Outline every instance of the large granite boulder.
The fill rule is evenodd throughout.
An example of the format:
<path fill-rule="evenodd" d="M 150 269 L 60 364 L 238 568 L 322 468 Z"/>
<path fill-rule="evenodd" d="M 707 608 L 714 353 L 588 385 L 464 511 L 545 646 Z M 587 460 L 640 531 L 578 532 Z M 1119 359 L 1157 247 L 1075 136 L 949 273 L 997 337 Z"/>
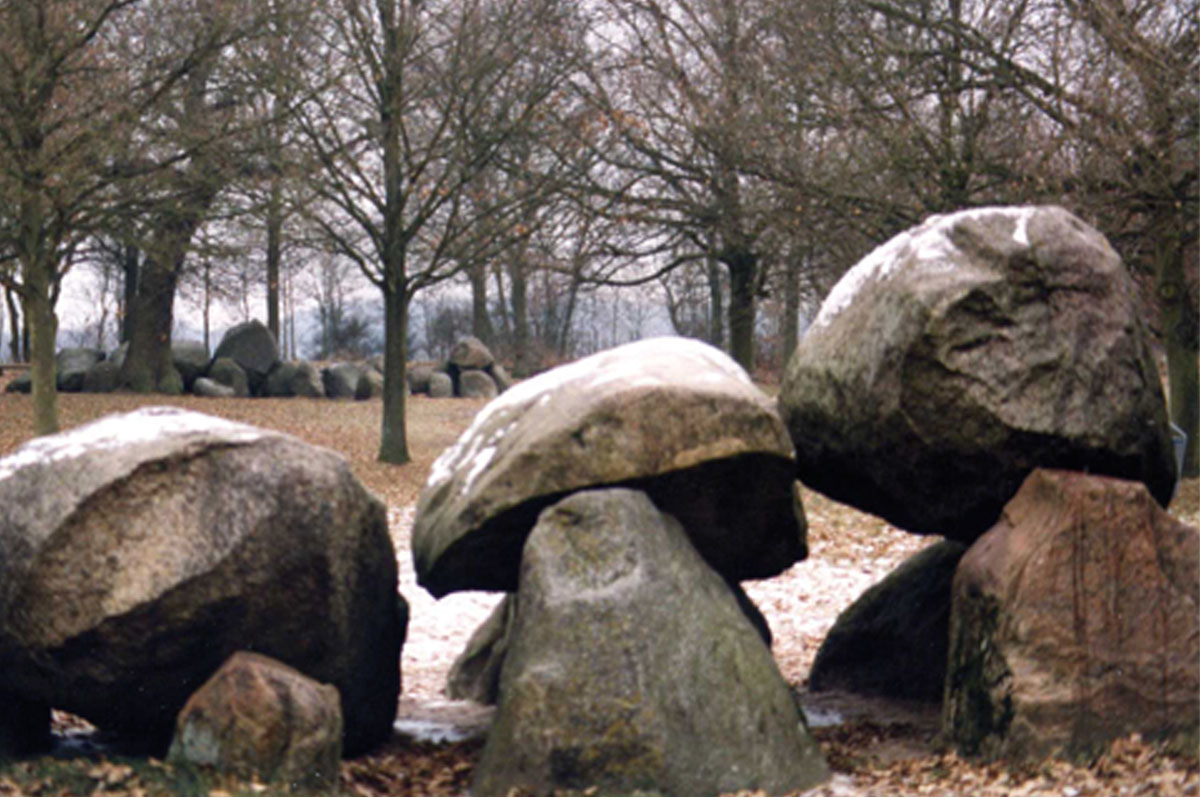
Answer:
<path fill-rule="evenodd" d="M 82 392 L 84 380 L 89 369 L 106 357 L 103 351 L 90 348 L 64 348 L 56 354 L 56 387 L 59 392 Z"/>
<path fill-rule="evenodd" d="M 881 581 L 868 589 L 840 614 L 817 653 L 808 680 L 812 691 L 839 690 L 854 693 L 940 703 L 944 692 L 948 644 L 952 581 L 958 564 L 967 547 L 960 543 L 944 540 L 914 554 Z"/>
<path fill-rule="evenodd" d="M 210 359 L 207 347 L 203 342 L 195 341 L 173 341 L 171 345 L 172 362 L 182 379 L 184 391 L 191 391 L 196 379 L 206 374 L 210 364 Z"/>
<path fill-rule="evenodd" d="M 297 363 L 281 361 L 277 363 L 268 375 L 262 389 L 262 396 L 269 398 L 289 398 L 295 395 L 292 387 L 292 383 L 297 373 Z"/>
<path fill-rule="evenodd" d="M 264 395 L 270 397 L 293 397 L 324 398 L 325 392 L 321 372 L 314 364 L 304 361 L 296 362 L 280 362 L 270 373 L 264 387 Z"/>
<path fill-rule="evenodd" d="M 438 399 L 451 398 L 454 396 L 454 384 L 453 380 L 449 374 L 442 371 L 435 371 L 430 374 L 427 386 L 427 392 L 430 397 Z"/>
<path fill-rule="evenodd" d="M 1033 761 L 1052 755 L 1091 758 L 1115 739 L 1135 732 L 1150 740 L 1164 739 L 1195 755 L 1200 727 L 1200 529 L 1182 523 L 1160 509 L 1141 483 L 1071 472 L 1034 470 L 1004 511 L 1001 520 L 965 553 L 954 579 L 949 661 L 944 709 L 944 733 L 965 754 Z"/>
<path fill-rule="evenodd" d="M 243 368 L 230 358 L 221 357 L 214 360 L 209 369 L 207 376 L 203 378 L 207 381 L 214 382 L 229 388 L 233 391 L 233 395 L 240 398 L 244 398 L 250 396 L 250 388 L 248 376 Z"/>
<path fill-rule="evenodd" d="M 231 327 L 222 338 L 213 357 L 214 361 L 219 358 L 227 357 L 237 363 L 246 373 L 252 395 L 259 395 L 268 375 L 280 358 L 277 342 L 267 327 L 256 319 Z"/>
<path fill-rule="evenodd" d="M 179 713 L 167 761 L 205 766 L 247 780 L 276 783 L 295 791 L 327 791 L 336 787 L 340 770 L 343 724 L 338 691 L 332 686 L 316 682 L 295 669 L 273 659 L 240 650 L 192 695 Z"/>
<path fill-rule="evenodd" d="M 29 442 L 0 462 L 0 664 L 5 689 L 33 701 L 79 714 L 102 728 L 165 750 L 178 712 L 188 698 L 235 650 L 252 649 L 339 688 L 345 721 L 344 750 L 353 756 L 390 735 L 399 686 L 398 655 L 407 619 L 403 602 L 397 600 L 395 559 L 383 505 L 362 487 L 340 456 L 287 436 L 195 413 L 166 408 L 148 408 Z"/>
<path fill-rule="evenodd" d="M 339 362 L 326 367 L 321 371 L 324 390 L 326 397 L 333 399 L 354 399 L 357 393 L 358 385 L 364 374 L 362 365 L 352 362 Z"/>
<path fill-rule="evenodd" d="M 838 282 L 787 366 L 779 404 L 797 449 L 797 475 L 808 485 L 836 499 L 881 516 L 908 532 L 941 534 L 969 543 L 989 528 L 1033 467 L 1052 467 L 1101 473 L 1144 482 L 1158 501 L 1167 504 L 1176 478 L 1162 388 L 1137 309 L 1134 285 L 1120 259 L 1101 234 L 1060 207 L 985 208 L 933 218 L 873 251 Z"/>
<path fill-rule="evenodd" d="M 578 492 L 543 512 L 525 547 L 514 628 L 501 680 L 500 702 L 471 787 L 474 797 L 497 797 L 519 787 L 544 796 L 559 788 L 625 794 L 636 790 L 701 797 L 745 789 L 777 794 L 810 787 L 828 777 L 824 761 L 770 652 L 747 621 L 722 578 L 703 562 L 676 520 L 658 511 L 644 493 L 623 488 Z"/>
<path fill-rule="evenodd" d="M 452 664 L 447 677 L 445 692 L 451 699 L 470 700 L 486 705 L 495 705 L 499 699 L 500 678 L 510 642 L 518 597 L 517 593 L 509 593 L 476 629 Z M 737 582 L 727 582 L 727 586 L 744 615 L 769 649 L 772 643 L 772 634 L 766 618 Z M 949 588 L 947 582 L 946 599 L 948 615 Z M 944 660 L 945 644 L 943 644 L 942 674 L 944 675 Z"/>
<path fill-rule="evenodd" d="M 466 589 L 514 591 L 522 546 L 540 511 L 575 490 L 606 485 L 627 485 L 646 491 L 660 508 L 679 519 L 705 560 L 730 581 L 773 576 L 806 556 L 804 514 L 796 496 L 792 445 L 772 403 L 730 358 L 706 344 L 683 338 L 659 338 L 628 344 L 555 369 L 518 384 L 485 406 L 459 440 L 438 458 L 418 502 L 411 543 L 419 582 L 435 595 Z"/>
<path fill-rule="evenodd" d="M 469 369 L 482 370 L 491 366 L 495 361 L 494 357 L 486 345 L 480 340 L 472 336 L 468 336 L 458 340 L 452 348 L 448 361 L 450 366 L 460 371 Z"/>
<path fill-rule="evenodd" d="M 293 394 L 298 397 L 313 398 L 325 398 L 325 392 L 321 372 L 313 363 L 302 361 L 296 364 L 296 371 L 291 383 Z"/>
<path fill-rule="evenodd" d="M 459 372 L 459 383 L 458 396 L 465 398 L 474 398 L 491 399 L 496 397 L 499 392 L 498 386 L 491 376 L 484 370 L 466 369 Z"/>
<path fill-rule="evenodd" d="M 118 385 L 120 369 L 114 362 L 103 360 L 90 367 L 83 378 L 81 390 L 87 393 L 110 393 L 115 391 Z"/>
<path fill-rule="evenodd" d="M 16 375 L 5 387 L 5 393 L 24 394 L 30 394 L 32 391 L 32 375 L 30 370 L 24 370 Z"/>
<path fill-rule="evenodd" d="M 406 379 L 411 394 L 428 394 L 430 390 L 430 380 L 437 369 L 433 363 L 409 363 L 406 368 Z"/>
<path fill-rule="evenodd" d="M 382 397 L 384 390 L 384 377 L 382 373 L 376 370 L 367 363 L 363 363 L 361 375 L 356 386 L 354 398 L 360 401 L 373 399 Z"/>

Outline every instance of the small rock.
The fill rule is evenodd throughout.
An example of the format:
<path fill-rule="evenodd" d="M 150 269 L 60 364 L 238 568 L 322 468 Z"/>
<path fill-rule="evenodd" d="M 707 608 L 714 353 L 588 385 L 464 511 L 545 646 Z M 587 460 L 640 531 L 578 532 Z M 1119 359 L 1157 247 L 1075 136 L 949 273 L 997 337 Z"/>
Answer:
<path fill-rule="evenodd" d="M 338 691 L 332 686 L 316 682 L 296 670 L 270 658 L 253 653 L 237 652 L 191 697 L 179 713 L 167 760 L 205 766 L 242 778 L 281 783 L 296 790 L 327 789 L 337 785 L 342 747 L 342 717 Z"/>

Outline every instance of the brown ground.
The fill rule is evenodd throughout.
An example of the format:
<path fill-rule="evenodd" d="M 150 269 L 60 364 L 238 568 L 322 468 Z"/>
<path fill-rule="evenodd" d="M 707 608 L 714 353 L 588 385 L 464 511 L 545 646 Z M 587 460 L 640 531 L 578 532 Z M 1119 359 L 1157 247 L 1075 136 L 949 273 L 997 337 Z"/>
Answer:
<path fill-rule="evenodd" d="M 776 632 L 774 653 L 786 678 L 797 687 L 836 777 L 812 795 L 968 794 L 1200 794 L 1200 775 L 1195 761 L 1172 757 L 1137 739 L 1122 740 L 1089 767 L 1052 763 L 1035 769 L 972 764 L 938 749 L 936 707 L 806 692 L 806 678 L 815 650 L 839 611 L 903 559 L 930 541 L 895 530 L 880 520 L 811 493 L 806 495 L 811 557 L 775 579 L 747 585 Z M 343 764 L 344 792 L 365 795 L 449 795 L 465 793 L 490 714 L 479 706 L 445 701 L 440 692 L 449 663 L 498 598 L 482 594 L 462 594 L 435 601 L 415 584 L 407 546 L 413 503 L 434 458 L 467 426 L 482 401 L 410 399 L 408 428 L 412 464 L 400 467 L 377 463 L 380 402 L 332 402 L 317 400 L 233 400 L 159 397 L 62 395 L 59 402 L 63 427 L 152 403 L 181 406 L 286 432 L 344 454 L 362 481 L 386 502 L 401 569 L 401 590 L 411 605 L 412 619 L 402 661 L 404 688 L 398 718 L 401 729 L 452 729 L 477 737 L 463 742 L 433 744 L 399 733 L 381 751 Z M 162 794 L 162 765 L 151 761 L 145 769 L 105 760 L 82 759 L 66 764 L 66 774 L 50 776 L 44 762 L 27 762 L 0 770 L 0 794 Z M 29 437 L 31 425 L 29 397 L 0 394 L 0 457 Z M 1185 482 L 1172 510 L 1194 525 L 1200 523 L 1200 481 Z M 228 794 L 264 792 L 259 784 L 225 783 L 216 788 L 189 786 L 189 792 L 219 797 Z M 69 717 L 58 718 L 62 728 L 73 724 Z M 167 793 L 181 790 L 177 780 Z"/>

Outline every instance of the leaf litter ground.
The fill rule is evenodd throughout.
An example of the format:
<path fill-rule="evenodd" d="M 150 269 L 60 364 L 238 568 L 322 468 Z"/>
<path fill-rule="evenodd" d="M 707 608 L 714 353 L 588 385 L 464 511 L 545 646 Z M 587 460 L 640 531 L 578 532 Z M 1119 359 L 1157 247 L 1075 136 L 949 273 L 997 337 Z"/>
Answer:
<path fill-rule="evenodd" d="M 760 606 L 775 632 L 774 654 L 785 677 L 797 690 L 835 774 L 831 782 L 807 794 L 837 797 L 844 795 L 1023 795 L 1200 795 L 1200 776 L 1195 758 L 1174 756 L 1135 737 L 1117 741 L 1105 755 L 1083 767 L 1053 761 L 1037 768 L 984 765 L 961 759 L 939 746 L 937 707 L 806 690 L 807 674 L 818 646 L 840 611 L 902 561 L 934 540 L 902 533 L 881 520 L 806 491 L 810 557 L 777 578 L 747 584 L 747 592 Z M 153 403 L 183 407 L 288 433 L 343 454 L 361 480 L 387 504 L 390 528 L 397 549 L 401 591 L 410 603 L 411 619 L 402 659 L 403 686 L 395 737 L 375 753 L 342 764 L 342 793 L 367 797 L 465 794 L 491 712 L 475 704 L 446 700 L 441 691 L 450 665 L 470 635 L 499 599 L 497 595 L 461 592 L 436 601 L 416 585 L 408 546 L 414 502 L 436 456 L 468 426 L 482 401 L 410 398 L 408 423 L 411 464 L 399 468 L 377 462 L 381 403 L 293 399 L 255 400 L 148 397 L 122 395 L 60 395 L 60 414 L 64 428 Z M 28 760 L 0 768 L 0 796 L 27 794 L 202 794 L 212 796 L 271 793 L 269 786 L 180 772 L 158 761 L 126 760 L 82 745 L 75 756 Z M 0 395 L 0 457 L 31 437 L 32 409 L 28 396 Z M 1200 480 L 1185 481 L 1171 510 L 1193 525 L 1200 523 Z M 56 711 L 55 724 L 61 735 L 87 737 L 87 723 Z"/>

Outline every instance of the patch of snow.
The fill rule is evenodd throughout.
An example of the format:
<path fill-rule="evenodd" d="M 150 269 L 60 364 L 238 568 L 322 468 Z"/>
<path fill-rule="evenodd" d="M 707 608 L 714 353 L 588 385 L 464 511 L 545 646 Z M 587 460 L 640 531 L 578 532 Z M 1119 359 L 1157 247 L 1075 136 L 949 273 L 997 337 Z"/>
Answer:
<path fill-rule="evenodd" d="M 534 405 L 541 407 L 552 401 L 555 393 L 569 385 L 577 385 L 585 392 L 617 381 L 635 387 L 653 387 L 665 383 L 662 374 L 666 367 L 679 368 L 681 361 L 695 363 L 697 367 L 683 371 L 694 373 L 705 381 L 720 382 L 719 373 L 744 385 L 754 384 L 747 373 L 723 352 L 701 341 L 679 337 L 656 337 L 618 346 L 558 367 L 516 384 L 484 406 L 458 440 L 437 457 L 425 486 L 434 487 L 449 481 L 460 468 L 467 466 L 476 477 L 482 469 L 475 458 L 482 454 L 480 436 L 483 430 L 504 414 L 520 415 Z M 493 434 L 488 445 L 495 445 L 501 441 Z M 515 419 L 505 430 L 505 434 L 516 424 Z"/>
<path fill-rule="evenodd" d="M 488 447 L 474 455 L 460 491 L 464 494 L 469 491 L 474 481 L 483 470 L 490 464 L 496 453 L 497 449 L 495 445 L 489 445 Z"/>
<path fill-rule="evenodd" d="M 251 442 L 264 436 L 264 432 L 254 427 L 203 414 L 170 407 L 155 406 L 124 414 L 111 415 L 60 434 L 38 438 L 28 442 L 0 461 L 0 480 L 30 465 L 77 458 L 89 452 L 107 450 L 160 439 L 171 439 L 206 433 L 220 433 L 226 439 L 236 442 Z"/>
<path fill-rule="evenodd" d="M 810 329 L 818 329 L 829 324 L 834 318 L 848 307 L 866 284 L 884 280 L 900 267 L 946 270 L 956 267 L 954 256 L 958 249 L 950 237 L 952 230 L 964 221 L 1000 216 L 1013 222 L 1013 241 L 1022 246 L 1029 246 L 1028 223 L 1038 208 L 1031 206 L 1017 207 L 985 207 L 932 216 L 920 225 L 899 234 L 876 248 L 849 270 L 835 285 L 823 303 Z"/>
<path fill-rule="evenodd" d="M 411 738 L 416 741 L 436 744 L 455 743 L 468 740 L 479 736 L 479 729 L 463 727 L 450 723 L 424 719 L 399 718 L 393 723 L 394 730 Z"/>
<path fill-rule="evenodd" d="M 816 707 L 809 707 L 804 709 L 805 718 L 809 727 L 814 728 L 830 727 L 842 724 L 845 720 L 842 714 L 835 710 Z"/>

